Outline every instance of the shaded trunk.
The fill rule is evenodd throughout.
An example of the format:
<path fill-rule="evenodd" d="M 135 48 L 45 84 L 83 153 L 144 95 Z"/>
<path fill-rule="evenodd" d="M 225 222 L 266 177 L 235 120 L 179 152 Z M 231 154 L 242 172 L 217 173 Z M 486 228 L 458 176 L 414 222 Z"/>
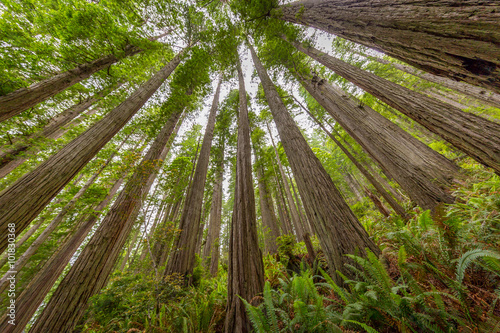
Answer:
<path fill-rule="evenodd" d="M 173 247 L 175 250 L 167 264 L 165 271 L 166 276 L 178 273 L 183 277 L 187 277 L 190 284 L 195 261 L 196 248 L 201 219 L 204 190 L 205 186 L 211 147 L 212 143 L 221 86 L 223 80 L 220 77 L 217 89 L 215 93 L 206 128 L 200 153 L 193 179 L 187 195 L 178 229 L 181 229 L 180 234 L 176 237 Z"/>
<path fill-rule="evenodd" d="M 461 0 L 436 0 L 431 2 L 424 0 L 383 0 L 375 2 L 371 1 L 335 0 L 304 0 L 281 6 L 272 16 L 291 22 L 316 28 L 377 50 L 427 72 L 454 80 L 463 81 L 495 91 L 500 93 L 500 57 L 500 4 L 495 1 Z"/>
<path fill-rule="evenodd" d="M 303 222 L 304 229 L 306 233 L 309 233 L 309 235 L 314 234 L 314 231 L 306 215 L 304 214 L 303 205 L 294 185 L 293 181 L 291 181 L 291 187 L 295 198 L 299 208 L 299 213 Z"/>
<path fill-rule="evenodd" d="M 222 212 L 223 186 L 224 147 L 222 147 L 219 158 L 220 164 L 216 172 L 211 206 L 208 231 L 206 242 L 203 251 L 203 259 L 206 266 L 209 266 L 211 276 L 217 276 L 219 258 L 220 244 L 219 240 L 220 236 Z"/>
<path fill-rule="evenodd" d="M 163 127 L 138 167 L 121 192 L 89 242 L 80 255 L 68 273 L 59 285 L 41 315 L 31 328 L 30 332 L 71 332 L 85 311 L 88 299 L 104 287 L 108 277 L 133 226 L 134 219 L 129 218 L 140 209 L 141 204 L 148 192 L 155 175 L 163 162 L 160 158 L 182 112 L 180 109 L 174 112 Z"/>
<path fill-rule="evenodd" d="M 377 196 L 371 191 L 367 188 L 365 186 L 365 192 L 370 199 L 374 204 L 375 206 L 384 217 L 388 217 L 390 216 L 390 212 L 388 210 L 383 204 Z"/>
<path fill-rule="evenodd" d="M 356 200 L 361 202 L 363 199 L 363 197 L 360 192 L 357 185 L 352 178 L 352 176 L 348 173 L 342 173 L 342 175 L 348 186 L 351 191 L 352 191 L 356 198 Z"/>
<path fill-rule="evenodd" d="M 307 215 L 313 223 L 329 265 L 329 269 L 335 281 L 340 284 L 342 280 L 336 273 L 337 270 L 349 277 L 352 273 L 343 265 L 351 261 L 344 255 L 349 254 L 355 254 L 364 255 L 366 247 L 377 255 L 381 252 L 371 239 L 347 204 L 322 165 L 311 149 L 283 103 L 274 85 L 270 79 L 265 69 L 260 62 L 253 48 L 250 46 L 253 60 L 264 89 L 265 95 L 270 108 L 293 173 L 295 177 L 300 195 L 303 200 Z"/>
<path fill-rule="evenodd" d="M 0 150 L 0 169 L 8 163 L 16 158 L 20 154 L 28 150 L 33 144 L 33 140 L 39 140 L 43 138 L 52 138 L 58 131 L 58 130 L 67 125 L 74 119 L 98 101 L 109 92 L 109 88 L 101 91 L 79 103 L 65 110 L 50 120 L 45 126 L 35 133 L 27 137 L 23 137 L 14 139 L 11 145 L 4 146 Z"/>
<path fill-rule="evenodd" d="M 303 108 L 309 115 L 323 130 L 330 138 L 343 152 L 356 167 L 363 175 L 375 188 L 389 204 L 393 208 L 395 212 L 399 215 L 406 221 L 409 217 L 403 207 L 397 203 L 395 199 L 388 193 L 386 192 L 384 188 L 372 175 L 340 142 L 320 123 L 318 119 L 311 114 L 307 109 L 303 107 Z"/>
<path fill-rule="evenodd" d="M 27 287 L 23 291 L 16 299 L 16 308 L 19 312 L 16 315 L 16 326 L 12 326 L 7 322 L 10 318 L 3 316 L 0 320 L 0 331 L 5 332 L 22 332 L 25 327 L 32 317 L 68 264 L 97 221 L 101 211 L 107 206 L 123 183 L 125 176 L 117 180 L 104 200 L 95 208 L 95 212 L 84 217 L 77 225 L 76 232 L 66 237 L 59 248 L 36 274 L 31 280 Z"/>
<path fill-rule="evenodd" d="M 226 312 L 225 333 L 246 333 L 251 331 L 251 325 L 246 312 L 245 306 L 240 297 L 249 302 L 257 295 L 263 291 L 264 283 L 264 270 L 261 252 L 259 246 L 256 219 L 254 191 L 252 177 L 250 132 L 248 114 L 246 93 L 240 60 L 238 58 L 237 65 L 239 88 L 239 106 L 236 175 L 233 213 L 230 232 L 228 263 L 228 295 Z"/>
<path fill-rule="evenodd" d="M 285 173 L 280 158 L 277 148 L 274 142 L 270 128 L 267 122 L 267 126 L 271 140 L 272 145 L 274 149 L 278 166 L 279 173 L 280 173 L 283 184 L 284 189 L 290 210 L 291 219 L 295 229 L 298 240 L 303 240 L 304 231 L 298 210 L 293 198 L 288 180 L 288 178 Z"/>
<path fill-rule="evenodd" d="M 8 119 L 40 103 L 77 83 L 78 83 L 104 68 L 109 66 L 119 61 L 119 58 L 114 55 L 109 55 L 86 64 L 80 65 L 75 68 L 34 84 L 26 88 L 22 88 L 12 92 L 4 96 L 0 96 L 0 122 Z M 134 55 L 140 52 L 140 49 L 130 45 L 125 47 L 125 51 L 122 58 Z"/>
<path fill-rule="evenodd" d="M 433 133 L 438 135 L 474 159 L 500 173 L 500 124 L 488 120 L 476 115 L 464 112 L 457 108 L 421 94 L 379 77 L 321 52 L 311 47 L 305 48 L 300 43 L 292 42 L 295 47 L 345 78 L 426 128 Z"/>
<path fill-rule="evenodd" d="M 264 227 L 265 233 L 264 231 L 265 238 L 264 238 L 266 249 L 271 254 L 277 253 L 277 249 L 276 238 L 280 236 L 278 222 L 275 215 L 270 196 L 268 192 L 266 184 L 263 178 L 263 173 L 262 166 L 257 167 L 257 174 L 259 190 L 259 198 L 262 221 Z"/>
<path fill-rule="evenodd" d="M 67 145 L 33 171 L 25 175 L 5 190 L 0 193 L 0 253 L 7 247 L 7 227 L 9 223 L 16 223 L 16 233 L 22 232 L 50 201 L 99 151 L 135 114 L 155 92 L 181 61 L 182 52 L 168 64 L 101 120 Z"/>
<path fill-rule="evenodd" d="M 276 170 L 275 171 L 275 175 L 276 185 L 278 188 L 278 192 L 276 192 L 276 199 L 278 203 L 280 210 L 280 220 L 283 233 L 289 235 L 295 235 L 292 225 L 289 213 L 288 214 L 288 209 L 286 204 L 282 186 L 281 181 L 278 177 Z"/>
<path fill-rule="evenodd" d="M 434 83 L 453 90 L 459 92 L 464 95 L 473 98 L 493 107 L 500 108 L 500 94 L 492 92 L 491 91 L 462 82 L 455 81 L 448 78 L 439 76 L 424 72 L 421 72 L 410 66 L 391 62 L 391 61 L 377 57 L 370 56 L 363 54 L 360 55 L 385 65 L 388 65 L 396 69 L 412 75 L 424 80 Z"/>
<path fill-rule="evenodd" d="M 319 82 L 315 79 L 309 80 L 300 79 L 304 87 L 347 132 L 350 136 L 354 138 L 387 173 L 401 185 L 414 201 L 424 209 L 432 209 L 442 202 L 451 204 L 455 199 L 448 193 L 443 189 L 452 184 L 454 178 L 458 172 L 458 167 L 446 158 L 425 145 L 369 107 L 358 104 L 339 88 L 331 85 L 323 80 Z"/>

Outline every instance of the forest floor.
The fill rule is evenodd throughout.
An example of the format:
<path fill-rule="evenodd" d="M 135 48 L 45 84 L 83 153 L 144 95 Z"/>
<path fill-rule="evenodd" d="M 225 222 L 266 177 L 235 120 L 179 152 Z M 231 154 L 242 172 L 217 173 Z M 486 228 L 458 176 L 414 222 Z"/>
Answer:
<path fill-rule="evenodd" d="M 379 258 L 370 253 L 367 258 L 352 256 L 351 277 L 345 277 L 343 286 L 336 285 L 327 273 L 328 267 L 321 253 L 317 239 L 313 237 L 313 244 L 318 255 L 312 264 L 303 242 L 297 244 L 289 235 L 278 238 L 279 253 L 264 257 L 266 285 L 263 295 L 256 296 L 246 307 L 256 332 L 494 332 L 500 331 L 500 213 L 500 177 L 468 160 L 461 161 L 465 176 L 453 190 L 457 203 L 440 207 L 434 214 L 407 205 L 412 218 L 406 223 L 397 217 L 384 218 L 363 202 L 353 207 L 370 234 L 383 251 Z M 109 332 L 223 332 L 227 291 L 227 268 L 222 258 L 217 278 L 210 278 L 200 262 L 194 273 L 195 285 L 185 289 L 177 278 L 157 279 L 155 273 L 143 266 L 116 273 L 105 290 L 93 299 L 79 330 L 86 333 Z"/>

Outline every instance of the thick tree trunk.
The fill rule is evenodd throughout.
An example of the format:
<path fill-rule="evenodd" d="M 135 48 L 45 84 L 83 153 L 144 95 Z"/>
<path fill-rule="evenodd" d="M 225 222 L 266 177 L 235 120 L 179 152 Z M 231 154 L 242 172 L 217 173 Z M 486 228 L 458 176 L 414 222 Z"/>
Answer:
<path fill-rule="evenodd" d="M 233 213 L 230 231 L 228 262 L 228 296 L 226 312 L 225 333 L 244 333 L 251 332 L 251 325 L 247 315 L 245 307 L 240 297 L 249 302 L 257 295 L 263 291 L 264 283 L 264 270 L 262 256 L 259 246 L 256 221 L 254 190 L 252 178 L 250 130 L 249 125 L 246 93 L 240 60 L 238 58 L 237 65 L 239 84 L 239 106 L 236 175 Z"/>
<path fill-rule="evenodd" d="M 263 66 L 260 62 L 253 48 L 250 46 L 254 63 L 263 86 L 266 97 L 279 133 L 292 170 L 296 180 L 299 192 L 304 202 L 307 215 L 313 223 L 329 265 L 329 269 L 336 282 L 341 284 L 341 278 L 336 274 L 337 270 L 349 276 L 349 272 L 344 265 L 350 260 L 344 255 L 357 253 L 362 256 L 367 248 L 378 255 L 380 251 L 371 239 L 345 201 L 319 160 L 315 155 L 287 110 L 276 89 Z"/>
<path fill-rule="evenodd" d="M 356 167 L 363 175 L 375 188 L 389 204 L 393 208 L 395 212 L 399 215 L 406 221 L 409 217 L 403 207 L 397 203 L 395 199 L 388 193 L 386 192 L 384 188 L 372 175 L 336 138 L 320 123 L 318 119 L 311 114 L 306 108 L 301 105 L 302 107 L 309 115 L 323 130 L 330 138 L 343 152 Z"/>
<path fill-rule="evenodd" d="M 85 193 L 95 181 L 101 173 L 112 160 L 116 154 L 112 154 L 108 159 L 86 182 L 82 187 L 66 205 L 61 210 L 37 238 L 21 256 L 16 261 L 13 267 L 10 268 L 9 271 L 19 272 L 25 265 L 31 257 L 48 238 L 63 220 L 68 213 L 73 209 L 77 202 Z M 8 287 L 9 283 L 8 278 L 12 275 L 8 271 L 0 280 L 0 294 Z"/>
<path fill-rule="evenodd" d="M 3 316 L 0 320 L 0 331 L 5 332 L 22 332 L 27 324 L 34 314 L 75 253 L 87 236 L 98 219 L 100 213 L 108 204 L 117 192 L 126 177 L 123 177 L 117 180 L 104 200 L 95 208 L 95 212 L 86 216 L 77 224 L 77 228 L 75 233 L 67 237 L 54 255 L 44 265 L 35 275 L 28 285 L 16 299 L 16 326 L 12 326 L 7 322 L 10 318 Z"/>
<path fill-rule="evenodd" d="M 198 161 L 196 167 L 193 180 L 187 195 L 178 229 L 182 230 L 175 239 L 173 247 L 174 251 L 165 269 L 165 275 L 171 275 L 178 272 L 182 277 L 187 278 L 186 282 L 191 283 L 191 276 L 194 268 L 198 231 L 200 227 L 203 199 L 210 154 L 219 100 L 222 78 L 220 78 L 214 97 L 209 116 Z"/>
<path fill-rule="evenodd" d="M 379 77 L 321 52 L 311 47 L 303 47 L 299 42 L 291 42 L 297 49 L 303 52 L 379 99 L 404 114 L 430 131 L 438 135 L 479 162 L 493 169 L 500 174 L 500 124 L 488 120 L 473 114 L 464 112 L 457 108 L 421 94 Z"/>
<path fill-rule="evenodd" d="M 424 209 L 433 209 L 441 202 L 452 203 L 455 199 L 443 189 L 453 183 L 453 178 L 458 172 L 457 166 L 443 156 L 433 150 L 369 107 L 358 104 L 347 95 L 339 88 L 331 85 L 322 80 L 320 81 L 300 78 L 301 82 L 305 88 L 325 109 L 371 156 L 379 165 L 397 181 L 411 198 Z"/>
<path fill-rule="evenodd" d="M 53 118 L 41 129 L 35 133 L 27 137 L 23 137 L 14 139 L 12 144 L 0 148 L 0 169 L 5 165 L 16 158 L 20 154 L 28 150 L 32 145 L 34 140 L 39 140 L 43 138 L 50 138 L 56 134 L 60 128 L 65 126 L 87 109 L 98 101 L 109 92 L 109 88 L 101 91 L 79 103 L 65 110 Z"/>
<path fill-rule="evenodd" d="M 265 227 L 265 238 L 264 238 L 266 250 L 272 254 L 277 252 L 276 238 L 280 236 L 280 233 L 277 219 L 276 218 L 267 188 L 267 186 L 263 178 L 263 173 L 262 166 L 257 167 L 257 173 L 259 192 L 259 200 L 263 226 Z"/>
<path fill-rule="evenodd" d="M 209 266 L 211 276 L 217 276 L 220 247 L 220 236 L 222 212 L 223 186 L 224 151 L 224 147 L 221 148 L 219 159 L 220 163 L 216 171 L 210 214 L 207 238 L 203 251 L 203 258 L 206 266 Z"/>
<path fill-rule="evenodd" d="M 26 88 L 22 88 L 12 92 L 4 96 L 0 96 L 0 121 L 6 120 L 40 103 L 75 84 L 80 82 L 95 73 L 119 61 L 119 58 L 114 55 L 109 55 L 86 64 L 80 65 L 75 68 L 45 80 L 36 83 Z M 140 49 L 130 45 L 125 48 L 124 57 L 132 56 L 140 52 Z"/>
<path fill-rule="evenodd" d="M 267 122 L 267 126 L 271 140 L 272 145 L 274 149 L 278 166 L 279 173 L 280 173 L 289 207 L 290 207 L 290 213 L 292 222 L 297 235 L 298 240 L 303 241 L 304 231 L 298 210 L 293 198 L 288 180 L 282 165 L 278 151 L 273 139 L 271 130 Z"/>
<path fill-rule="evenodd" d="M 494 0 L 435 0 L 431 2 L 424 0 L 383 0 L 379 1 L 329 0 L 304 0 L 281 6 L 272 16 L 288 21 L 320 29 L 377 50 L 427 72 L 484 87 L 493 91 L 500 92 L 500 26 L 500 3 Z"/>
<path fill-rule="evenodd" d="M 146 102 L 155 92 L 181 61 L 181 55 L 177 55 L 174 59 L 138 89 L 128 98 L 101 120 L 46 161 L 33 171 L 25 175 L 5 190 L 0 193 L 0 253 L 7 247 L 7 226 L 11 223 L 15 224 L 16 233 L 22 232 L 29 224 L 52 199 L 99 151 L 132 117 Z"/>
<path fill-rule="evenodd" d="M 448 78 L 439 76 L 424 72 L 421 72 L 410 66 L 391 62 L 391 61 L 377 57 L 375 57 L 359 53 L 363 56 L 385 65 L 388 65 L 396 69 L 419 78 L 442 86 L 453 90 L 459 92 L 464 95 L 475 99 L 493 107 L 500 108 L 500 94 L 492 92 L 491 91 L 462 82 L 455 81 Z"/>
<path fill-rule="evenodd" d="M 88 299 L 99 291 L 105 284 L 109 275 L 132 228 L 134 219 L 129 218 L 140 209 L 141 204 L 147 194 L 152 183 L 152 179 L 163 162 L 160 158 L 182 112 L 180 109 L 174 112 L 167 121 L 134 173 L 131 177 L 89 242 L 56 290 L 42 313 L 29 332 L 71 332 L 84 312 Z"/>
<path fill-rule="evenodd" d="M 23 152 L 22 156 L 18 156 L 3 165 L 0 169 L 0 178 L 4 177 L 21 165 L 30 158 L 38 153 L 40 149 L 39 145 L 33 143 Z M 57 140 L 65 134 L 71 129 L 78 125 L 82 120 L 86 119 L 86 117 L 96 113 L 99 109 L 95 108 L 88 111 L 83 115 L 72 121 L 67 126 L 63 128 L 59 128 L 49 135 L 44 138 L 47 139 Z"/>

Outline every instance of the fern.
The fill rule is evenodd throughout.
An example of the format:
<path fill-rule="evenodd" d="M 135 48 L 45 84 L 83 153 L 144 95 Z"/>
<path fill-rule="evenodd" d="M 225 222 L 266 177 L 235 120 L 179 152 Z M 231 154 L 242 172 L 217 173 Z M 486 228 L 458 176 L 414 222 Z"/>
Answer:
<path fill-rule="evenodd" d="M 476 260 L 483 257 L 489 258 L 493 258 L 499 260 L 500 258 L 500 254 L 496 252 L 490 250 L 486 250 L 480 248 L 468 251 L 461 256 L 458 263 L 456 271 L 456 280 L 460 283 L 462 283 L 466 270 L 471 263 Z"/>
<path fill-rule="evenodd" d="M 267 315 L 270 320 L 270 332 L 278 333 L 279 331 L 278 324 L 272 297 L 271 291 L 271 287 L 269 281 L 266 281 L 264 288 L 264 294 L 263 292 L 264 299 L 264 303 L 266 307 L 266 311 Z"/>

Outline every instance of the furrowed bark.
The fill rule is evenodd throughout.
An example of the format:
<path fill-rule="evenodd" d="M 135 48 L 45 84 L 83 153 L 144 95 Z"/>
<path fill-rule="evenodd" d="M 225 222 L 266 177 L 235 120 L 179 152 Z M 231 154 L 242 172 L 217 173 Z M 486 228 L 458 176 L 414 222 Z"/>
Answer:
<path fill-rule="evenodd" d="M 123 247 L 135 221 L 129 217 L 139 210 L 143 200 L 151 185 L 151 180 L 156 174 L 163 161 L 160 158 L 182 112 L 180 109 L 171 114 L 165 125 L 160 132 L 138 167 L 121 192 L 89 242 L 56 290 L 41 315 L 31 328 L 30 332 L 71 332 L 85 311 L 88 299 L 103 288 Z"/>
<path fill-rule="evenodd" d="M 459 81 L 463 81 L 500 93 L 500 22 L 500 2 L 493 0 L 435 0 L 431 2 L 424 0 L 382 0 L 378 1 L 356 0 L 304 0 L 281 6 L 271 15 L 283 20 L 316 28 L 377 50 L 427 72 Z"/>
<path fill-rule="evenodd" d="M 344 254 L 353 254 L 364 255 L 367 248 L 377 255 L 381 252 L 374 243 L 347 204 L 322 165 L 309 146 L 292 117 L 288 112 L 275 87 L 257 56 L 253 48 L 249 45 L 253 60 L 264 89 L 265 94 L 293 173 L 295 177 L 300 195 L 303 200 L 307 215 L 312 222 L 328 262 L 331 275 L 337 283 L 341 284 L 341 278 L 336 274 L 337 270 L 348 276 L 352 275 L 343 264 L 350 262 Z"/>
<path fill-rule="evenodd" d="M 379 77 L 319 51 L 311 47 L 305 47 L 297 42 L 291 42 L 297 49 L 313 58 L 338 74 L 405 115 L 447 141 L 451 144 L 479 162 L 493 169 L 500 174 L 500 124 L 488 120 L 479 116 L 461 111 L 460 109 L 438 100 L 426 96 Z"/>
<path fill-rule="evenodd" d="M 246 312 L 245 306 L 240 297 L 249 302 L 257 295 L 263 291 L 264 283 L 264 270 L 261 251 L 259 247 L 256 220 L 254 190 L 252 178 L 251 155 L 251 145 L 246 93 L 243 74 L 239 57 L 237 63 L 239 87 L 239 106 L 236 175 L 235 189 L 233 213 L 230 232 L 228 263 L 228 295 L 226 312 L 225 333 L 246 333 L 251 331 L 251 325 Z"/>
<path fill-rule="evenodd" d="M 192 281 L 191 276 L 195 265 L 197 238 L 200 226 L 204 191 L 205 186 L 210 154 L 210 150 L 212 143 L 221 86 L 222 82 L 222 78 L 220 78 L 214 97 L 205 132 L 199 158 L 196 167 L 193 180 L 187 195 L 178 229 L 182 230 L 176 238 L 173 246 L 174 252 L 167 264 L 165 271 L 165 276 L 171 275 L 178 272 L 182 277 L 187 278 L 186 282 L 190 284 Z"/>
<path fill-rule="evenodd" d="M 309 112 L 306 108 L 301 105 L 306 112 L 323 130 L 330 138 L 343 152 L 356 167 L 375 188 L 389 204 L 397 214 L 401 216 L 404 220 L 408 220 L 409 216 L 401 205 L 399 205 L 396 201 L 372 175 L 367 169 L 363 167 L 351 153 L 334 137 L 332 133 L 327 130 L 316 117 Z"/>
<path fill-rule="evenodd" d="M 417 71 L 417 69 L 407 65 L 395 63 L 388 60 L 359 53 L 360 55 L 384 65 L 388 65 L 398 70 L 417 77 L 424 80 L 434 83 L 453 90 L 493 107 L 500 108 L 500 94 L 492 92 L 487 89 L 482 88 L 471 85 L 464 82 L 455 81 L 448 78 L 439 76 L 424 72 Z"/>
<path fill-rule="evenodd" d="M 79 103 L 74 105 L 52 118 L 47 125 L 35 133 L 27 137 L 18 138 L 13 140 L 13 144 L 0 148 L 0 169 L 13 160 L 20 154 L 28 150 L 32 145 L 32 141 L 41 139 L 42 138 L 50 138 L 59 131 L 58 130 L 67 125 L 75 118 L 101 99 L 109 90 L 103 90 Z"/>
<path fill-rule="evenodd" d="M 16 315 L 16 326 L 14 327 L 8 323 L 9 318 L 4 315 L 0 320 L 0 330 L 3 332 L 21 332 L 28 323 L 67 265 L 96 222 L 101 212 L 115 195 L 122 184 L 125 178 L 123 177 L 117 180 L 104 200 L 95 208 L 95 212 L 83 218 L 77 229 L 75 233 L 67 237 L 54 255 L 44 265 L 37 273 L 26 288 L 22 292 L 16 300 L 16 307 L 19 312 Z"/>
<path fill-rule="evenodd" d="M 0 193 L 0 253 L 7 247 L 7 226 L 11 223 L 15 224 L 17 233 L 22 232 L 50 201 L 98 152 L 135 114 L 155 92 L 181 61 L 181 53 L 177 56 L 117 107 L 109 113 L 105 117 L 63 148 L 33 171 L 25 175 L 9 187 Z"/>
<path fill-rule="evenodd" d="M 318 102 L 363 148 L 392 178 L 396 180 L 411 198 L 415 202 L 424 209 L 433 209 L 441 202 L 452 203 L 455 199 L 444 190 L 452 184 L 454 177 L 458 175 L 458 167 L 446 158 L 425 145 L 369 107 L 358 104 L 339 88 L 328 83 L 323 80 L 299 78 L 303 86 Z"/>
<path fill-rule="evenodd" d="M 73 69 L 56 75 L 48 79 L 36 83 L 26 88 L 22 88 L 12 92 L 4 96 L 0 96 L 0 121 L 6 120 L 40 103 L 75 84 L 80 82 L 95 73 L 121 60 L 114 55 L 109 55 L 86 64 L 80 65 Z M 140 52 L 140 49 L 131 45 L 125 46 L 125 51 L 122 58 L 131 56 Z"/>

